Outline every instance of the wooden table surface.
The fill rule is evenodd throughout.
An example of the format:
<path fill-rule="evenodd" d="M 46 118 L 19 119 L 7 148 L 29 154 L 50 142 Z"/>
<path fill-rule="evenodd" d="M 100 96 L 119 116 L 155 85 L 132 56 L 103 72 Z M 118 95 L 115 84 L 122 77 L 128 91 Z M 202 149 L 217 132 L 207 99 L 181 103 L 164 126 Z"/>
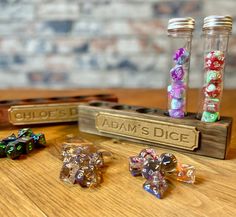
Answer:
<path fill-rule="evenodd" d="M 197 216 L 220 216 L 236 216 L 236 135 L 234 123 L 229 155 L 227 160 L 220 160 L 204 157 L 179 153 L 174 151 L 156 148 L 160 152 L 172 152 L 183 162 L 194 165 L 197 170 L 196 184 L 192 185 L 172 181 L 169 189 L 164 199 L 160 200 L 143 190 L 142 186 L 145 180 L 140 177 L 132 177 L 129 172 L 127 158 L 132 155 L 136 155 L 145 145 L 124 142 L 116 143 L 109 139 L 83 133 L 79 133 L 77 124 L 66 124 L 31 127 L 36 132 L 44 132 L 49 145 L 44 149 L 35 152 L 21 160 L 13 160 L 5 158 L 0 159 L 0 217 L 13 216 L 22 217 L 28 216 L 73 217 L 93 216 L 103 217 L 144 216 L 148 217 L 153 216 L 169 217 L 176 216 L 186 217 Z M 78 134 L 89 140 L 100 143 L 102 147 L 112 152 L 114 157 L 104 174 L 104 181 L 98 189 L 84 189 L 77 185 L 72 186 L 64 183 L 58 179 L 62 163 L 60 159 L 60 145 L 59 141 L 64 135 L 71 134 Z M 135 105 L 164 108 L 166 104 L 165 90 L 125 89 L 84 89 L 63 91 L 33 90 L 20 90 L 1 90 L 1 99 L 36 97 L 61 96 L 96 93 L 116 93 L 120 102 Z M 236 90 L 225 90 L 221 111 L 221 115 L 232 116 L 236 121 Z M 198 91 L 190 90 L 188 111 L 196 112 Z M 4 137 L 13 132 L 17 132 L 19 128 L 11 126 L 1 126 L 0 137 Z"/>

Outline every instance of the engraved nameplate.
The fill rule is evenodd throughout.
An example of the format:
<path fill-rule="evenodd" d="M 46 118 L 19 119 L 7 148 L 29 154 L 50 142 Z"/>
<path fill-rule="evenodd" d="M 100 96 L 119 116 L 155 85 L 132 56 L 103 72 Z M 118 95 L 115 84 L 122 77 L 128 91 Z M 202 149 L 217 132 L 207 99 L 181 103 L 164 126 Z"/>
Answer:
<path fill-rule="evenodd" d="M 165 122 L 154 120 L 150 120 L 134 117 L 123 115 L 118 115 L 101 112 L 96 115 L 95 123 L 96 121 L 96 127 L 99 132 L 107 133 L 115 135 L 119 135 L 131 138 L 136 139 L 158 143 L 168 146 L 179 148 L 187 150 L 193 150 L 198 148 L 199 140 L 199 131 L 197 131 L 195 127 L 191 126 L 182 125 Z"/>
<path fill-rule="evenodd" d="M 77 121 L 78 119 L 78 106 L 80 103 L 60 103 L 56 104 L 49 104 L 31 105 L 11 106 L 8 111 L 9 120 L 12 124 L 16 125 L 29 124 L 48 123 Z"/>

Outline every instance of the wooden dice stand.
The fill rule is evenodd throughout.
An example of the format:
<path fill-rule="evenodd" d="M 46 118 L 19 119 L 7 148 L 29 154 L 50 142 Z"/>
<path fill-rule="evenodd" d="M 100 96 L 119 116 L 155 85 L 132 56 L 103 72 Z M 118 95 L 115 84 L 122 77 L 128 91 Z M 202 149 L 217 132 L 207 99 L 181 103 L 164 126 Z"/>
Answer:
<path fill-rule="evenodd" d="M 94 100 L 99 100 L 106 101 L 117 102 L 117 97 L 112 94 L 98 94 L 94 95 L 81 95 L 61 97 L 41 98 L 15 99 L 17 100 L 0 100 L 0 123 L 10 123 L 14 125 L 23 125 L 42 124 L 49 123 L 72 122 L 78 122 L 78 105 L 81 103 L 88 102 Z"/>
<path fill-rule="evenodd" d="M 213 123 L 205 123 L 195 118 L 197 114 L 189 113 L 184 119 L 175 119 L 165 115 L 163 110 L 135 106 L 123 105 L 115 103 L 98 101 L 94 101 L 86 104 L 79 105 L 79 127 L 82 132 L 85 132 L 109 137 L 128 140 L 148 144 L 155 146 L 160 146 L 199 155 L 207 156 L 220 159 L 225 159 L 226 157 L 231 135 L 232 122 L 232 118 L 228 117 L 221 117 L 220 121 Z"/>

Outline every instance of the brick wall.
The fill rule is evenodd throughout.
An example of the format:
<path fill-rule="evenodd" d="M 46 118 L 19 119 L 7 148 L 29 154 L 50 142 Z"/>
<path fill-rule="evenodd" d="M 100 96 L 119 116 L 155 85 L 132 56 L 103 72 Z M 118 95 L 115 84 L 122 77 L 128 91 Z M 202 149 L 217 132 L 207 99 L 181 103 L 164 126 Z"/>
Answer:
<path fill-rule="evenodd" d="M 0 0 L 0 71 L 1 79 L 0 88 L 11 87 L 50 87 L 54 88 L 69 87 L 151 87 L 157 88 L 165 86 L 169 69 L 168 63 L 170 56 L 168 52 L 168 40 L 166 36 L 166 29 L 168 18 L 190 16 L 196 19 L 197 28 L 193 42 L 193 50 L 191 63 L 190 86 L 195 87 L 200 85 L 199 75 L 202 67 L 202 50 L 199 44 L 202 23 L 205 16 L 216 14 L 225 14 L 236 15 L 235 8 L 236 4 L 235 0 L 227 0 L 223 1 L 217 0 L 132 0 Z M 227 71 L 225 77 L 225 86 L 229 88 L 236 87 L 236 60 L 236 30 L 235 27 L 230 41 Z"/>

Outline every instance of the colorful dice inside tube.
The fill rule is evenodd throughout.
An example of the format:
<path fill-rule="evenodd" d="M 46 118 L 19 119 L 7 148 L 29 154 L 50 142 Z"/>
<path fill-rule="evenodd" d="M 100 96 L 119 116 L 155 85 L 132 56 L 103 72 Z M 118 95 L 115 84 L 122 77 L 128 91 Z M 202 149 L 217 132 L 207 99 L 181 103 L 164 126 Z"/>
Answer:
<path fill-rule="evenodd" d="M 143 185 L 144 189 L 155 196 L 160 199 L 164 196 L 165 192 L 168 188 L 167 179 L 170 177 L 175 180 L 182 182 L 194 184 L 195 180 L 195 170 L 194 166 L 179 163 L 177 159 L 173 154 L 169 153 L 163 153 L 160 155 L 153 149 L 149 148 L 147 149 L 143 149 L 137 156 L 133 156 L 129 158 L 129 167 L 130 173 L 134 176 L 140 176 L 145 177 L 146 181 Z"/>
<path fill-rule="evenodd" d="M 224 67 L 225 61 L 225 57 L 223 52 L 218 50 L 214 50 L 216 51 L 211 51 L 206 55 L 205 60 L 205 72 L 206 70 L 205 79 L 205 86 L 203 90 L 205 97 L 203 104 L 203 111 L 201 121 L 206 122 L 215 122 L 219 120 L 220 119 L 219 108 L 221 97 L 223 85 L 223 80 L 222 71 Z"/>
<path fill-rule="evenodd" d="M 183 118 L 185 114 L 186 98 L 186 88 L 185 81 L 186 83 L 185 74 L 185 64 L 188 64 L 189 60 L 189 52 L 184 48 L 179 48 L 175 53 L 173 56 L 173 59 L 176 64 L 170 71 L 171 84 L 167 87 L 169 102 L 169 109 L 168 107 L 169 116 L 175 118 Z"/>
<path fill-rule="evenodd" d="M 208 70 L 218 70 L 216 71 L 223 69 L 225 61 L 225 57 L 223 52 L 218 50 L 214 50 L 216 51 L 212 51 L 207 54 L 205 60 L 205 68 Z"/>
<path fill-rule="evenodd" d="M 189 60 L 189 52 L 184 48 L 180 48 L 174 53 L 173 58 L 174 62 L 175 61 L 177 65 L 183 65 L 183 64 L 188 62 Z"/>

